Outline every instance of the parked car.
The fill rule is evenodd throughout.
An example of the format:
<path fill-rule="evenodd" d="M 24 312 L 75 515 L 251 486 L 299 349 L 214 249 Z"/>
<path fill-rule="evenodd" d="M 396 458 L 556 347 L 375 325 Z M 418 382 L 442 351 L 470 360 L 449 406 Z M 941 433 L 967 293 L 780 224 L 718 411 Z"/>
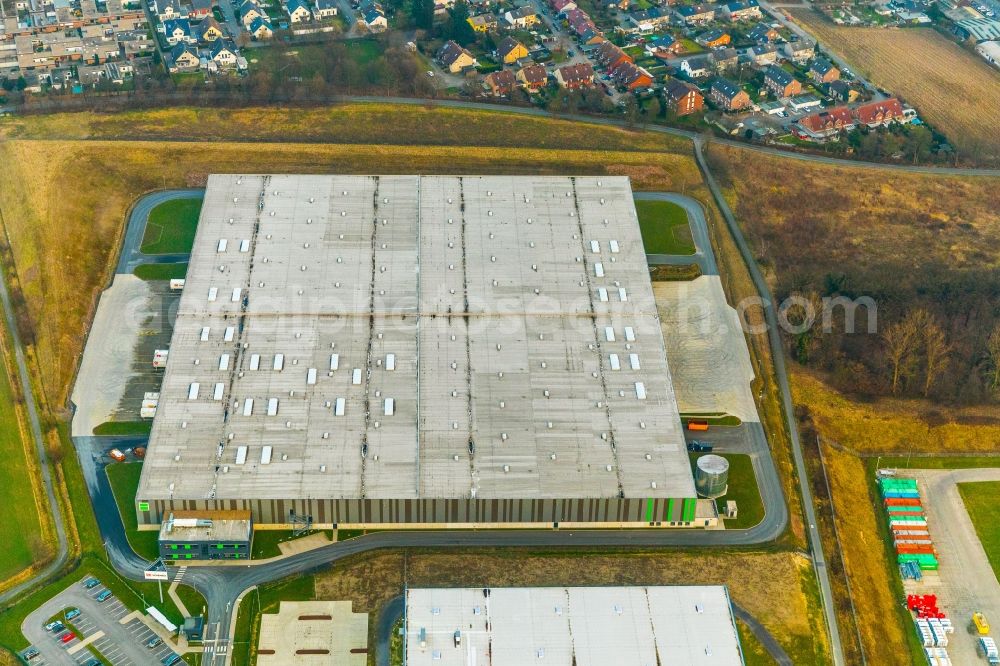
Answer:
<path fill-rule="evenodd" d="M 23 659 L 27 661 L 34 659 L 38 657 L 40 653 L 38 649 L 32 646 L 26 649 L 22 654 Z"/>
<path fill-rule="evenodd" d="M 60 631 L 65 627 L 61 621 L 56 620 L 44 625 L 45 630 L 50 632 L 55 631 Z"/>
<path fill-rule="evenodd" d="M 112 592 L 106 589 L 96 596 L 96 600 L 101 603 L 102 603 L 112 596 Z"/>
<path fill-rule="evenodd" d="M 181 656 L 175 653 L 172 653 L 160 661 L 165 666 L 171 666 L 181 661 Z"/>
<path fill-rule="evenodd" d="M 91 589 L 99 585 L 100 585 L 100 581 L 96 578 L 91 577 L 87 579 L 84 583 L 86 589 Z"/>
<path fill-rule="evenodd" d="M 96 658 L 92 658 L 85 662 L 84 666 L 102 666 L 102 662 Z"/>
<path fill-rule="evenodd" d="M 75 634 L 71 631 L 67 631 L 66 633 L 62 634 L 59 638 L 61 642 L 65 644 L 71 641 L 76 638 Z"/>
<path fill-rule="evenodd" d="M 697 440 L 693 440 L 687 443 L 687 447 L 688 451 L 695 452 L 702 452 L 707 453 L 713 451 L 713 446 L 706 442 Z"/>
<path fill-rule="evenodd" d="M 77 608 L 71 608 L 65 612 L 65 620 L 72 620 L 80 615 L 81 611 Z"/>
<path fill-rule="evenodd" d="M 155 636 L 148 640 L 145 644 L 147 648 L 152 649 L 162 644 L 162 640 L 159 636 Z"/>

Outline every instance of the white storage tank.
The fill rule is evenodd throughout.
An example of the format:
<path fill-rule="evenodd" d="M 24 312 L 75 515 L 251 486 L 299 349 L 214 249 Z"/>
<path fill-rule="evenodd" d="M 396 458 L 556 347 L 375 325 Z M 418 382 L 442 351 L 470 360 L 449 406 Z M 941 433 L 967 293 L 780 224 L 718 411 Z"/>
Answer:
<path fill-rule="evenodd" d="M 729 461 L 719 455 L 709 454 L 698 458 L 696 466 L 695 483 L 697 495 L 708 498 L 716 498 L 725 494 L 727 490 L 729 466 Z"/>

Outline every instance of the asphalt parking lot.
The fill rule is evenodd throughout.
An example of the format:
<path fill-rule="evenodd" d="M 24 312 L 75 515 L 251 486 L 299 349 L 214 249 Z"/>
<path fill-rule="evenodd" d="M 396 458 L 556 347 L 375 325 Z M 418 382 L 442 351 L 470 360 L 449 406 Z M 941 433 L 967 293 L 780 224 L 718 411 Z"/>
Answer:
<path fill-rule="evenodd" d="M 156 635 L 140 618 L 134 617 L 123 624 L 122 620 L 132 612 L 114 594 L 101 603 L 95 598 L 107 589 L 101 584 L 87 590 L 84 583 L 88 576 L 76 582 L 29 614 L 22 625 L 22 631 L 40 654 L 29 662 L 34 665 L 48 664 L 70 666 L 82 666 L 95 656 L 88 647 L 92 645 L 109 664 L 142 666 L 159 663 L 174 651 L 164 642 L 150 650 L 145 644 Z M 70 621 L 79 635 L 64 644 L 60 638 L 67 631 L 51 632 L 43 628 L 49 618 L 73 608 L 79 609 L 81 613 Z M 81 645 L 84 640 L 89 640 L 88 646 Z"/>

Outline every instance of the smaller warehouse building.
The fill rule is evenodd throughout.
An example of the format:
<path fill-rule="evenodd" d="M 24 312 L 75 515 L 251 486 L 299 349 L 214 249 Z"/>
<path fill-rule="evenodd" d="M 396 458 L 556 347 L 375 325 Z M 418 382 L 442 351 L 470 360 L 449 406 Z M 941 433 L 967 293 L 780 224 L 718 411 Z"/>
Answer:
<path fill-rule="evenodd" d="M 406 597 L 406 665 L 411 666 L 466 666 L 473 664 L 496 666 L 523 666 L 527 664 L 557 664 L 561 666 L 640 666 L 656 664 L 675 666 L 744 666 L 743 658 L 726 586 L 652 586 L 648 587 L 579 587 L 408 589 Z"/>
<path fill-rule="evenodd" d="M 250 510 L 233 510 L 229 511 L 175 511 L 169 514 L 166 520 L 161 524 L 158 543 L 160 556 L 164 562 L 192 560 L 250 559 L 253 530 Z"/>

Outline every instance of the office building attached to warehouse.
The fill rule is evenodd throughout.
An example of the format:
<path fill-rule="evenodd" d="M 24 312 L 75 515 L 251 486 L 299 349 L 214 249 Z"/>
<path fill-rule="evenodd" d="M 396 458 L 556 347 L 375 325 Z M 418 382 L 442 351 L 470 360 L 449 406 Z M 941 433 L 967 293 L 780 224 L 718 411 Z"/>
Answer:
<path fill-rule="evenodd" d="M 314 526 L 465 525 L 704 525 L 715 520 L 710 504 L 697 501 L 629 183 L 624 177 L 299 176 L 213 175 L 209 180 L 136 500 L 140 524 L 156 525 L 178 510 L 249 510 L 256 526 L 286 525 L 307 515 Z"/>

